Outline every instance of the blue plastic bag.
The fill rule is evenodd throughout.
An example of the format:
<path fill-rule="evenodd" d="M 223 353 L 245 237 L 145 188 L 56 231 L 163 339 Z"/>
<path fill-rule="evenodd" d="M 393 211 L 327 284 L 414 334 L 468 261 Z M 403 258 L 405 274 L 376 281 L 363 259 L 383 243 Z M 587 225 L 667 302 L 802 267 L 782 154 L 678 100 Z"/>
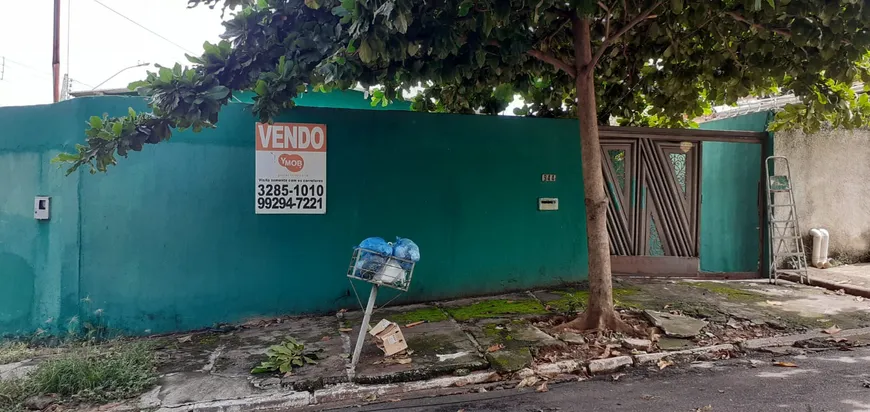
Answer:
<path fill-rule="evenodd" d="M 383 238 L 377 237 L 371 237 L 362 241 L 359 245 L 360 248 L 375 252 L 387 256 L 391 256 L 393 253 L 393 247 L 388 244 Z"/>
<path fill-rule="evenodd" d="M 397 237 L 393 247 L 393 256 L 402 259 L 417 263 L 420 259 L 420 251 L 418 246 L 412 240 L 404 238 Z M 406 270 L 410 270 L 412 266 L 409 262 L 401 262 L 401 266 Z"/>
<path fill-rule="evenodd" d="M 372 279 L 372 277 L 381 271 L 387 260 L 387 259 L 381 256 L 370 253 L 362 253 L 358 259 L 355 266 L 354 275 L 364 279 Z"/>

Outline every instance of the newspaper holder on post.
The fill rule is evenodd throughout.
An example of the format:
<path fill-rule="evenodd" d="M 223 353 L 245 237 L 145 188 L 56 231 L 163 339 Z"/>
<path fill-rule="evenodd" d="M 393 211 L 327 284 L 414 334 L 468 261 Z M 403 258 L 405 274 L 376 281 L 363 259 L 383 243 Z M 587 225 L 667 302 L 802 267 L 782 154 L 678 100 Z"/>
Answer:
<path fill-rule="evenodd" d="M 353 256 L 346 274 L 356 294 L 356 290 L 353 286 L 353 280 L 360 280 L 371 284 L 370 295 L 366 305 L 363 319 L 351 363 L 351 370 L 354 371 L 359 359 L 373 310 L 379 287 L 383 286 L 406 293 L 411 282 L 416 263 L 410 260 L 384 254 L 358 247 L 354 249 Z M 389 304 L 392 300 L 383 306 Z"/>

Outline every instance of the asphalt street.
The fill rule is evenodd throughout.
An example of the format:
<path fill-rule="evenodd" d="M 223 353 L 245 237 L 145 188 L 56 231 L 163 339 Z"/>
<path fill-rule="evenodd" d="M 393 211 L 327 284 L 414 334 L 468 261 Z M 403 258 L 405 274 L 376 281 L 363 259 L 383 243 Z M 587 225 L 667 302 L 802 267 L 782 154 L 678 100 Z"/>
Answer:
<path fill-rule="evenodd" d="M 865 380 L 870 387 L 870 348 L 860 348 L 853 351 L 830 351 L 803 356 L 777 357 L 771 355 L 712 363 L 697 363 L 658 371 L 653 368 L 631 371 L 614 381 L 612 376 L 590 381 L 565 383 L 550 386 L 548 392 L 539 393 L 531 389 L 506 389 L 487 392 L 429 398 L 357 407 L 352 410 L 369 412 L 382 411 L 488 412 L 523 411 L 535 412 L 570 411 L 719 412 L 789 411 L 810 412 L 846 411 L 851 412 L 870 412 L 870 388 L 865 388 Z M 786 361 L 798 366 L 794 367 L 776 366 L 774 361 Z"/>

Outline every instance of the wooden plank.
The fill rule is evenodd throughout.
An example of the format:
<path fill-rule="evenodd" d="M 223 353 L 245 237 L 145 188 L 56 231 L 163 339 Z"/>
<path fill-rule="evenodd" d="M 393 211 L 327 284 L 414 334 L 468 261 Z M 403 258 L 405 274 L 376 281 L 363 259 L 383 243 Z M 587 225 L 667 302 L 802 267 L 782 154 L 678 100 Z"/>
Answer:
<path fill-rule="evenodd" d="M 765 132 L 731 131 L 720 131 L 689 129 L 676 129 L 629 127 L 599 126 L 599 134 L 601 139 L 611 139 L 648 138 L 654 140 L 702 142 L 701 141 L 733 142 L 762 144 L 767 136 Z"/>
<path fill-rule="evenodd" d="M 697 275 L 700 271 L 700 259 L 696 257 L 656 256 L 611 256 L 612 272 L 621 274 L 632 275 L 678 276 L 683 275 Z"/>

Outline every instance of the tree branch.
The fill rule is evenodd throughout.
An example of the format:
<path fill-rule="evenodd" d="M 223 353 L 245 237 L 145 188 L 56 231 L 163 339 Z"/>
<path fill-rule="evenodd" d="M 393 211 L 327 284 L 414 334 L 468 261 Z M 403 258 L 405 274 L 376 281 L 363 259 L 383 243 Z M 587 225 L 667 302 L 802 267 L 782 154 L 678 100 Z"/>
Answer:
<path fill-rule="evenodd" d="M 527 52 L 528 55 L 546 63 L 550 64 L 556 68 L 563 71 L 568 74 L 573 78 L 577 76 L 572 64 L 566 62 L 551 54 L 542 52 L 542 51 L 532 49 Z M 501 44 L 493 39 L 488 42 L 489 45 L 501 48 Z"/>
<path fill-rule="evenodd" d="M 754 28 L 761 30 L 768 31 L 779 34 L 787 38 L 791 38 L 791 33 L 785 30 L 776 28 L 768 28 L 760 24 L 752 22 L 748 20 L 742 16 L 736 13 L 732 12 L 725 12 L 725 14 L 733 18 L 734 20 L 745 23 Z"/>
<path fill-rule="evenodd" d="M 558 58 L 553 55 L 536 50 L 529 50 L 527 54 L 540 60 L 546 63 L 548 63 L 570 75 L 572 78 L 576 77 L 576 73 L 571 64 L 565 62 Z"/>
<path fill-rule="evenodd" d="M 605 52 L 607 48 L 611 45 L 623 35 L 636 26 L 647 19 L 657 7 L 662 4 L 662 0 L 659 0 L 646 10 L 641 13 L 612 36 L 606 38 L 596 51 L 591 60 L 588 66 L 583 68 L 583 71 L 587 71 L 591 68 L 596 66 L 601 57 Z"/>
<path fill-rule="evenodd" d="M 610 29 L 611 11 L 602 1 L 598 1 L 598 6 L 604 10 L 606 14 L 605 19 L 605 38 L 606 38 L 610 36 Z"/>

